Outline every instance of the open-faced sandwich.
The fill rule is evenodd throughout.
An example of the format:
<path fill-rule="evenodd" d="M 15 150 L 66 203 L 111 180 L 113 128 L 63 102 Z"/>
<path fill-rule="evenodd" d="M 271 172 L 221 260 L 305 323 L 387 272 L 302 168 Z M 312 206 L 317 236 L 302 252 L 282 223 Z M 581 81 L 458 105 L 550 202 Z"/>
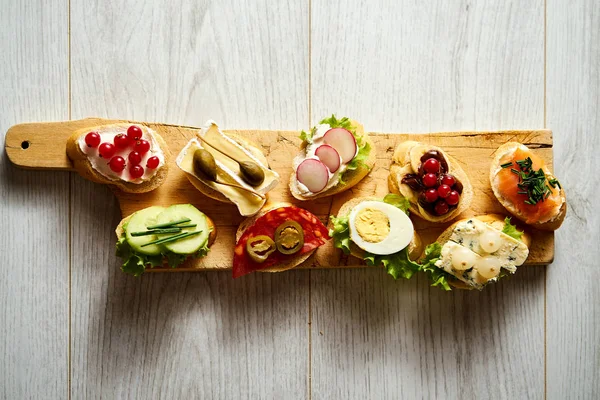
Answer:
<path fill-rule="evenodd" d="M 168 170 L 167 162 L 170 155 L 167 145 L 159 134 L 146 126 L 138 124 L 118 123 L 79 130 L 73 133 L 67 141 L 67 155 L 71 160 L 76 171 L 85 178 L 95 182 L 113 185 L 126 192 L 133 193 L 144 193 L 155 189 L 163 183 L 167 176 Z"/>
<path fill-rule="evenodd" d="M 353 199 L 345 203 L 340 209 L 337 217 L 331 216 L 329 235 L 333 238 L 335 247 L 341 249 L 345 253 L 366 261 L 367 265 L 376 266 L 382 265 L 395 278 L 402 277 L 409 279 L 415 272 L 419 271 L 419 266 L 413 261 L 419 258 L 423 250 L 420 237 L 415 231 L 407 212 L 409 205 L 407 200 L 400 196 L 393 194 L 388 194 L 383 200 L 375 198 L 366 197 Z"/>
<path fill-rule="evenodd" d="M 345 117 L 338 119 L 333 115 L 329 118 L 324 119 L 308 133 L 303 131 L 301 135 L 302 143 L 301 151 L 293 160 L 294 173 L 291 174 L 289 185 L 292 195 L 298 200 L 309 200 L 332 195 L 346 190 L 352 187 L 362 180 L 372 169 L 376 161 L 375 148 L 368 134 L 364 130 L 362 125 Z"/>
<path fill-rule="evenodd" d="M 400 194 L 410 201 L 410 211 L 428 221 L 440 223 L 449 221 L 455 218 L 469 207 L 473 196 L 473 189 L 467 176 L 457 161 L 439 147 L 413 141 L 406 141 L 397 146 L 394 152 L 388 180 L 389 188 L 392 193 Z"/>
<path fill-rule="evenodd" d="M 189 258 L 205 256 L 216 237 L 216 230 L 213 221 L 200 211 L 190 204 L 177 204 L 166 208 L 164 207 L 154 206 L 141 210 L 122 220 L 115 231 L 118 239 L 117 246 L 117 255 L 125 260 L 121 268 L 124 272 L 138 276 L 142 274 L 147 267 L 169 266 L 175 268 Z"/>
<path fill-rule="evenodd" d="M 224 134 L 214 121 L 208 121 L 195 137 L 182 149 L 176 160 L 177 165 L 185 172 L 190 182 L 203 194 L 218 201 L 235 204 L 242 216 L 254 216 L 263 206 L 266 202 L 266 194 L 279 183 L 279 175 L 269 167 L 268 162 L 258 145 L 236 134 Z"/>
<path fill-rule="evenodd" d="M 531 240 L 529 235 L 519 230 L 510 222 L 510 218 L 499 215 L 490 214 L 461 220 L 453 224 L 439 236 L 436 242 L 428 246 L 425 251 L 425 258 L 421 262 L 421 268 L 430 275 L 435 285 L 441 286 L 447 290 L 452 286 L 463 289 L 483 289 L 488 283 L 495 282 L 502 277 L 516 272 L 517 267 L 523 264 L 528 257 Z"/>
<path fill-rule="evenodd" d="M 543 160 L 524 145 L 516 142 L 508 142 L 498 148 L 490 169 L 490 184 L 497 199 L 511 214 L 525 223 L 542 230 L 554 230 L 560 227 L 566 215 L 567 205 L 565 193 L 559 182 L 545 164 Z"/>
<path fill-rule="evenodd" d="M 327 229 L 317 217 L 308 211 L 287 203 L 278 203 L 268 205 L 255 216 L 247 219 L 240 224 L 236 234 L 236 245 L 234 250 L 233 269 L 233 278 L 237 278 L 255 271 L 279 272 L 296 267 L 305 262 L 314 251 L 329 240 Z"/>

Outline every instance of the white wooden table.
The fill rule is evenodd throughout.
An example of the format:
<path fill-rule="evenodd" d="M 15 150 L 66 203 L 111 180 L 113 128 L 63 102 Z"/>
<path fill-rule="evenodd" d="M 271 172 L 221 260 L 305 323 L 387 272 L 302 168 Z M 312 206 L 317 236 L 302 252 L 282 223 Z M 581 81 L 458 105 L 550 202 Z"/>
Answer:
<path fill-rule="evenodd" d="M 555 171 L 568 191 L 570 211 L 563 226 L 557 233 L 556 260 L 550 267 L 521 268 L 515 277 L 478 293 L 441 292 L 421 278 L 395 282 L 381 270 L 292 271 L 280 274 L 257 274 L 233 281 L 229 273 L 153 274 L 138 280 L 120 273 L 112 232 L 120 217 L 116 202 L 107 188 L 84 180 L 74 173 L 20 171 L 0 156 L 0 250 L 5 260 L 0 264 L 0 399 L 163 398 L 238 399 L 529 398 L 600 398 L 600 230 L 598 181 L 600 137 L 600 2 L 592 0 L 369 1 L 365 0 L 215 1 L 160 1 L 0 0 L 0 137 L 14 123 L 99 116 L 198 125 L 211 117 L 227 128 L 305 129 L 332 112 L 355 117 L 373 131 L 417 132 L 548 127 L 554 131 Z"/>

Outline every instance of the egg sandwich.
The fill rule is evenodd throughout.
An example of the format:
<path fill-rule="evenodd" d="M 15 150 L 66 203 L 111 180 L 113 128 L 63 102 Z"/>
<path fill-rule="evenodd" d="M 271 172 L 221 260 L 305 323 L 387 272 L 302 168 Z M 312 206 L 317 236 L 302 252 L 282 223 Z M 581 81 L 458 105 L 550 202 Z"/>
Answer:
<path fill-rule="evenodd" d="M 390 194 L 383 199 L 367 197 L 353 199 L 345 203 L 340 209 L 337 217 L 331 217 L 329 235 L 333 238 L 335 247 L 340 249 L 345 253 L 361 259 L 371 266 L 384 266 L 389 274 L 396 278 L 402 277 L 408 279 L 419 270 L 419 265 L 414 262 L 422 254 L 422 242 L 407 214 L 409 205 L 406 199 L 398 195 Z"/>

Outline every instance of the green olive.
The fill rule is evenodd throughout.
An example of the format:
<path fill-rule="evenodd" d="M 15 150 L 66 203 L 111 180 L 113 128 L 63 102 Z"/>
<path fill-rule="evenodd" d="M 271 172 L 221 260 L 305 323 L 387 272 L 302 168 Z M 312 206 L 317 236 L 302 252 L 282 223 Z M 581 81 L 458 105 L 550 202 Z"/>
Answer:
<path fill-rule="evenodd" d="M 258 186 L 264 182 L 265 176 L 263 169 L 255 163 L 251 161 L 243 161 L 239 163 L 240 167 L 240 171 L 242 179 L 252 186 Z"/>
<path fill-rule="evenodd" d="M 269 237 L 265 235 L 260 235 L 250 238 L 246 243 L 246 250 L 251 259 L 257 263 L 261 263 L 267 260 L 268 256 L 274 252 L 276 248 L 274 241 Z"/>
<path fill-rule="evenodd" d="M 301 250 L 304 244 L 304 233 L 300 224 L 292 220 L 288 220 L 277 227 L 274 238 L 278 251 L 283 254 L 293 254 Z"/>
<path fill-rule="evenodd" d="M 211 153 L 204 149 L 198 149 L 194 152 L 193 159 L 194 170 L 197 174 L 205 177 L 211 181 L 215 182 L 217 177 L 217 168 L 215 160 Z"/>

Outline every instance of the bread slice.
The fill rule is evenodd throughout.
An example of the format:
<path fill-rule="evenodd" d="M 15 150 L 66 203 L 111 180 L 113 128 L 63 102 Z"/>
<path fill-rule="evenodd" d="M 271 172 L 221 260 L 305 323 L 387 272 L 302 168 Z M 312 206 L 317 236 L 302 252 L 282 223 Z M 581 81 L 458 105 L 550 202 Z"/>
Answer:
<path fill-rule="evenodd" d="M 338 212 L 338 217 L 348 216 L 354 207 L 364 201 L 379 201 L 382 199 L 375 197 L 361 197 L 352 199 L 343 204 Z M 409 259 L 415 261 L 419 259 L 423 251 L 423 244 L 419 235 L 415 230 L 413 238 L 408 247 L 408 251 Z M 351 241 L 350 244 L 350 254 L 353 256 L 363 260 L 366 252 Z M 330 228 L 332 225 L 330 221 Z"/>
<path fill-rule="evenodd" d="M 483 222 L 500 231 L 503 229 L 505 216 L 500 214 L 486 214 L 469 218 L 475 218 Z M 452 224 L 439 235 L 436 241 L 442 246 L 449 241 L 456 226 L 467 219 L 461 219 Z M 449 283 L 454 287 L 460 289 L 470 290 L 474 289 L 473 287 L 468 285 L 462 281 L 450 275 L 448 279 Z M 512 224 L 516 225 L 519 230 L 523 232 L 521 240 L 527 247 L 531 246 L 532 239 L 530 234 L 518 223 L 511 221 Z"/>
<path fill-rule="evenodd" d="M 244 220 L 239 226 L 236 232 L 236 245 L 246 230 L 255 224 L 257 220 L 272 210 L 282 207 L 288 207 L 293 205 L 286 202 L 275 202 L 273 203 L 268 203 L 262 208 L 260 212 L 255 215 Z M 309 258 L 317 249 L 315 249 L 310 252 L 289 257 L 286 262 L 269 268 L 258 270 L 258 272 L 280 272 L 300 266 L 307 262 Z"/>
<path fill-rule="evenodd" d="M 364 163 L 359 165 L 357 169 L 350 171 L 345 171 L 343 175 L 345 183 L 341 184 L 339 183 L 327 190 L 311 196 L 303 196 L 299 188 L 295 172 L 290 175 L 289 187 L 292 194 L 295 198 L 302 201 L 306 201 L 334 195 L 350 189 L 357 184 L 372 171 L 376 162 L 376 147 L 370 136 L 358 122 L 352 120 L 352 125 L 356 127 L 356 131 L 357 135 L 362 135 L 363 139 L 369 144 L 371 149 L 368 158 Z M 301 151 L 304 152 L 307 145 L 307 142 L 302 142 Z"/>
<path fill-rule="evenodd" d="M 495 181 L 495 176 L 499 167 L 501 158 L 506 154 L 514 151 L 517 147 L 522 146 L 527 147 L 517 142 L 507 142 L 498 148 L 490 167 L 490 184 L 495 196 L 505 209 L 521 221 L 526 222 L 526 218 L 521 214 L 511 201 L 502 196 Z M 561 207 L 551 219 L 545 222 L 537 222 L 529 225 L 541 230 L 553 231 L 559 228 L 564 221 L 567 211 L 567 203 L 564 189 L 560 189 L 560 195 L 562 202 Z M 548 179 L 555 179 L 555 178 L 551 171 L 544 165 L 543 169 Z"/>
<path fill-rule="evenodd" d="M 205 214 L 206 219 L 208 225 L 211 230 L 210 234 L 209 234 L 207 246 L 210 248 L 215 241 L 217 236 L 217 232 L 216 227 L 213 220 Z M 123 218 L 115 229 L 115 234 L 119 240 L 124 233 L 124 229 L 123 226 L 128 222 L 131 217 L 131 214 L 130 216 Z"/>
<path fill-rule="evenodd" d="M 168 173 L 168 165 L 171 154 L 167 145 L 163 138 L 153 130 L 153 134 L 164 154 L 165 160 L 164 164 L 150 180 L 138 184 L 117 180 L 112 180 L 106 177 L 95 170 L 89 160 L 87 155 L 81 150 L 78 144 L 78 140 L 84 135 L 90 132 L 113 127 L 122 127 L 126 128 L 132 125 L 131 123 L 118 123 L 85 128 L 76 131 L 67 139 L 67 154 L 73 164 L 75 170 L 83 177 L 94 182 L 114 186 L 127 193 L 145 193 L 153 190 L 157 188 L 166 180 Z"/>
<path fill-rule="evenodd" d="M 266 166 L 269 166 L 268 162 L 259 145 L 239 135 L 231 133 L 227 133 L 227 136 L 236 142 L 249 152 L 262 163 Z M 229 199 L 220 192 L 210 187 L 198 179 L 186 173 L 186 175 L 191 184 L 199 191 L 206 196 L 213 199 L 224 203 L 233 204 Z"/>
<path fill-rule="evenodd" d="M 473 188 L 468 177 L 456 159 L 449 155 L 442 149 L 436 146 L 412 141 L 406 141 L 399 144 L 394 152 L 388 178 L 388 187 L 390 192 L 401 195 L 408 199 L 411 205 L 410 212 L 426 220 L 437 223 L 442 223 L 450 221 L 469 208 L 473 198 L 474 193 Z M 449 173 L 455 176 L 463 185 L 463 190 L 457 207 L 446 214 L 442 216 L 433 215 L 425 211 L 418 203 L 418 193 L 413 190 L 407 185 L 402 183 L 403 177 L 407 174 L 417 174 L 421 156 L 430 150 L 437 150 L 442 154 L 448 163 Z"/>

